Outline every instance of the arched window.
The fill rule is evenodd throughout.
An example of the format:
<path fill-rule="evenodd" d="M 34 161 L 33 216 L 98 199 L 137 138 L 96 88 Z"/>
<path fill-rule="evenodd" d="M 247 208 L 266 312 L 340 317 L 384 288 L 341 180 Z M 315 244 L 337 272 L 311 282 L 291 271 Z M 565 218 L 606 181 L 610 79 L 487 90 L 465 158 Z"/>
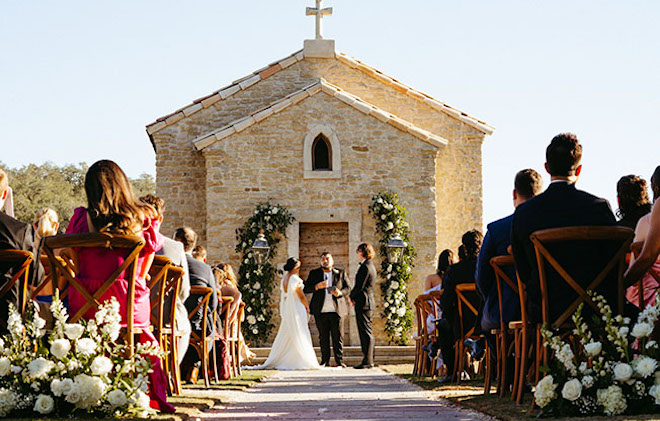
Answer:
<path fill-rule="evenodd" d="M 320 133 L 314 140 L 312 147 L 312 167 L 313 171 L 332 171 L 332 148 L 330 142 L 326 136 Z"/>

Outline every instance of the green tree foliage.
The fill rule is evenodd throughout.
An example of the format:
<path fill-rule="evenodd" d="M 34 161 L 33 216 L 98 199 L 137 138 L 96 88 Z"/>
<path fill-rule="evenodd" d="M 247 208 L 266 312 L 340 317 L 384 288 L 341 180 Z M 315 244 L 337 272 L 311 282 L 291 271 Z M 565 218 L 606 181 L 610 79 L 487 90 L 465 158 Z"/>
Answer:
<path fill-rule="evenodd" d="M 16 168 L 9 168 L 0 162 L 0 168 L 6 172 L 9 178 L 9 183 L 12 188 L 14 197 L 14 210 L 16 219 L 32 224 L 34 216 L 39 209 L 49 207 L 57 212 L 60 222 L 60 232 L 63 232 L 66 228 L 75 208 L 81 206 L 86 206 L 86 198 L 84 188 L 84 180 L 88 167 L 87 163 L 69 164 L 60 167 L 52 163 L 48 162 L 41 165 L 31 164 Z M 150 193 L 155 193 L 155 182 L 153 176 L 145 173 L 136 179 L 131 180 L 136 197 Z"/>

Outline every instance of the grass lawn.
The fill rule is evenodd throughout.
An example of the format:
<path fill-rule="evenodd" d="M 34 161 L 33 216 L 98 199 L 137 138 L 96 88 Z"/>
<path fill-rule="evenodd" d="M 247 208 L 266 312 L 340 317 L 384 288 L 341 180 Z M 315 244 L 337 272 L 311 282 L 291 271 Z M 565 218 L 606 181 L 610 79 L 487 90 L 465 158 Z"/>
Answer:
<path fill-rule="evenodd" d="M 483 380 L 479 379 L 463 382 L 459 385 L 439 385 L 436 379 L 412 376 L 413 364 L 402 364 L 400 365 L 381 365 L 380 368 L 414 383 L 427 390 L 437 392 L 438 398 L 443 398 L 464 407 L 478 411 L 504 421 L 530 421 L 538 417 L 540 413 L 537 407 L 533 414 L 527 414 L 531 404 L 531 393 L 527 393 L 523 404 L 519 406 L 508 398 L 500 398 L 493 387 L 491 395 L 483 395 Z M 660 420 L 660 414 L 652 414 L 650 415 L 618 416 L 612 416 L 573 418 L 543 418 L 547 420 L 565 420 L 581 421 L 590 420 L 603 421 L 607 420 L 616 421 Z"/>

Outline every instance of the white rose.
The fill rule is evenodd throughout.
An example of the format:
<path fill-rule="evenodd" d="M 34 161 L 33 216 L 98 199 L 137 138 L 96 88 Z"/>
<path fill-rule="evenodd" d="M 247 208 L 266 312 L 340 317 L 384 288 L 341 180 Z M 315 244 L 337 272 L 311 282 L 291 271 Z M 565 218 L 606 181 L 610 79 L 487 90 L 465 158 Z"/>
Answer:
<path fill-rule="evenodd" d="M 403 317 L 404 316 L 406 312 L 406 308 L 402 307 L 398 309 L 397 310 L 397 315 L 401 317 Z"/>
<path fill-rule="evenodd" d="M 93 339 L 89 338 L 81 338 L 76 343 L 76 350 L 77 354 L 82 355 L 89 356 L 93 355 L 96 351 L 97 344 Z"/>
<path fill-rule="evenodd" d="M 379 196 L 376 200 L 377 203 L 382 204 L 383 202 L 382 198 L 380 197 Z"/>
<path fill-rule="evenodd" d="M 0 360 L 0 377 L 3 377 L 9 374 L 10 370 L 11 364 L 10 360 L 6 357 L 1 357 Z"/>
<path fill-rule="evenodd" d="M 549 375 L 541 379 L 536 386 L 535 390 L 534 395 L 537 405 L 542 408 L 548 405 L 556 396 L 555 390 L 557 386 L 554 382 L 553 376 Z"/>
<path fill-rule="evenodd" d="M 141 391 L 137 391 L 136 401 L 136 405 L 140 408 L 144 409 L 148 409 L 150 404 L 150 399 L 148 395 Z"/>
<path fill-rule="evenodd" d="M 64 339 L 58 339 L 52 342 L 50 350 L 51 354 L 57 358 L 57 359 L 61 359 L 65 357 L 69 352 L 71 348 L 70 340 Z"/>
<path fill-rule="evenodd" d="M 108 393 L 107 399 L 110 404 L 114 407 L 118 407 L 126 405 L 127 401 L 127 397 L 124 391 L 123 391 L 119 389 L 116 389 Z"/>
<path fill-rule="evenodd" d="M 250 324 L 254 324 L 256 323 L 256 319 L 255 316 L 251 315 L 250 314 L 247 318 L 248 323 Z"/>
<path fill-rule="evenodd" d="M 262 287 L 261 286 L 259 282 L 257 282 L 253 285 L 253 289 L 258 290 Z"/>
<path fill-rule="evenodd" d="M 601 342 L 591 342 L 587 344 L 586 344 L 584 348 L 587 353 L 590 357 L 595 357 L 599 355 L 602 349 L 602 345 Z"/>
<path fill-rule="evenodd" d="M 614 368 L 614 376 L 617 381 L 622 382 L 627 382 L 631 377 L 633 373 L 633 370 L 631 366 L 625 363 L 618 363 Z"/>
<path fill-rule="evenodd" d="M 564 384 L 562 391 L 562 397 L 567 400 L 571 401 L 575 401 L 577 399 L 581 396 L 582 388 L 582 383 L 577 379 L 572 379 Z"/>
<path fill-rule="evenodd" d="M 40 357 L 28 363 L 28 369 L 31 377 L 35 379 L 39 379 L 46 378 L 51 370 L 55 367 L 54 363 L 41 357 Z"/>
<path fill-rule="evenodd" d="M 68 394 L 66 394 L 66 396 L 65 400 L 70 403 L 73 404 L 77 404 L 78 402 L 81 398 L 81 393 L 79 389 L 74 384 Z"/>
<path fill-rule="evenodd" d="M 252 330 L 252 333 L 256 335 L 257 334 L 259 333 L 258 328 L 257 330 L 256 328 Z"/>
<path fill-rule="evenodd" d="M 108 358 L 104 356 L 96 356 L 92 362 L 91 366 L 92 374 L 99 376 L 107 374 L 112 370 L 113 366 L 112 361 Z"/>
<path fill-rule="evenodd" d="M 80 324 L 65 324 L 64 328 L 64 332 L 67 337 L 71 340 L 75 340 L 81 337 L 84 332 L 84 327 Z"/>
<path fill-rule="evenodd" d="M 272 210 L 272 214 L 277 214 L 279 210 L 277 207 L 273 207 Z"/>
<path fill-rule="evenodd" d="M 388 222 L 387 225 L 387 230 L 391 230 L 395 227 L 394 226 L 392 222 Z"/>
<path fill-rule="evenodd" d="M 643 323 L 637 323 L 633 328 L 631 335 L 636 338 L 639 338 L 648 337 L 651 333 L 653 329 L 651 325 L 649 323 L 645 323 L 641 322 Z"/>
<path fill-rule="evenodd" d="M 653 374 L 654 374 L 655 370 L 657 366 L 657 361 L 651 357 L 645 356 L 640 356 L 633 361 L 634 370 L 642 377 L 646 378 Z"/>
<path fill-rule="evenodd" d="M 48 395 L 40 394 L 37 398 L 33 410 L 41 414 L 48 414 L 52 412 L 54 408 L 54 401 L 52 397 Z"/>
<path fill-rule="evenodd" d="M 386 215 L 384 214 L 382 215 L 381 216 L 381 220 L 385 220 L 386 219 Z"/>
<path fill-rule="evenodd" d="M 660 387 L 659 385 L 655 385 L 651 387 L 649 391 L 649 395 L 655 399 L 655 403 L 656 405 L 660 405 Z"/>

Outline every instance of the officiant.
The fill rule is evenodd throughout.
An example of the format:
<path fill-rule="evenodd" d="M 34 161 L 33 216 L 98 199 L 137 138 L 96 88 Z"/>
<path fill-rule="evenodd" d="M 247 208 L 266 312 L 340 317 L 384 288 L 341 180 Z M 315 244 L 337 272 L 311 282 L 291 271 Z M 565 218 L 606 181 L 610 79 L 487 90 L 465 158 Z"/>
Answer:
<path fill-rule="evenodd" d="M 314 315 L 319 335 L 319 340 L 321 351 L 321 365 L 330 366 L 330 339 L 332 339 L 332 345 L 336 364 L 340 367 L 347 367 L 343 362 L 343 338 L 341 326 L 341 320 L 348 315 L 348 305 L 346 299 L 350 291 L 346 274 L 344 270 L 333 267 L 334 262 L 331 254 L 326 251 L 321 254 L 321 267 L 311 270 L 304 284 L 304 293 L 313 293 L 310 305 L 310 312 Z"/>

